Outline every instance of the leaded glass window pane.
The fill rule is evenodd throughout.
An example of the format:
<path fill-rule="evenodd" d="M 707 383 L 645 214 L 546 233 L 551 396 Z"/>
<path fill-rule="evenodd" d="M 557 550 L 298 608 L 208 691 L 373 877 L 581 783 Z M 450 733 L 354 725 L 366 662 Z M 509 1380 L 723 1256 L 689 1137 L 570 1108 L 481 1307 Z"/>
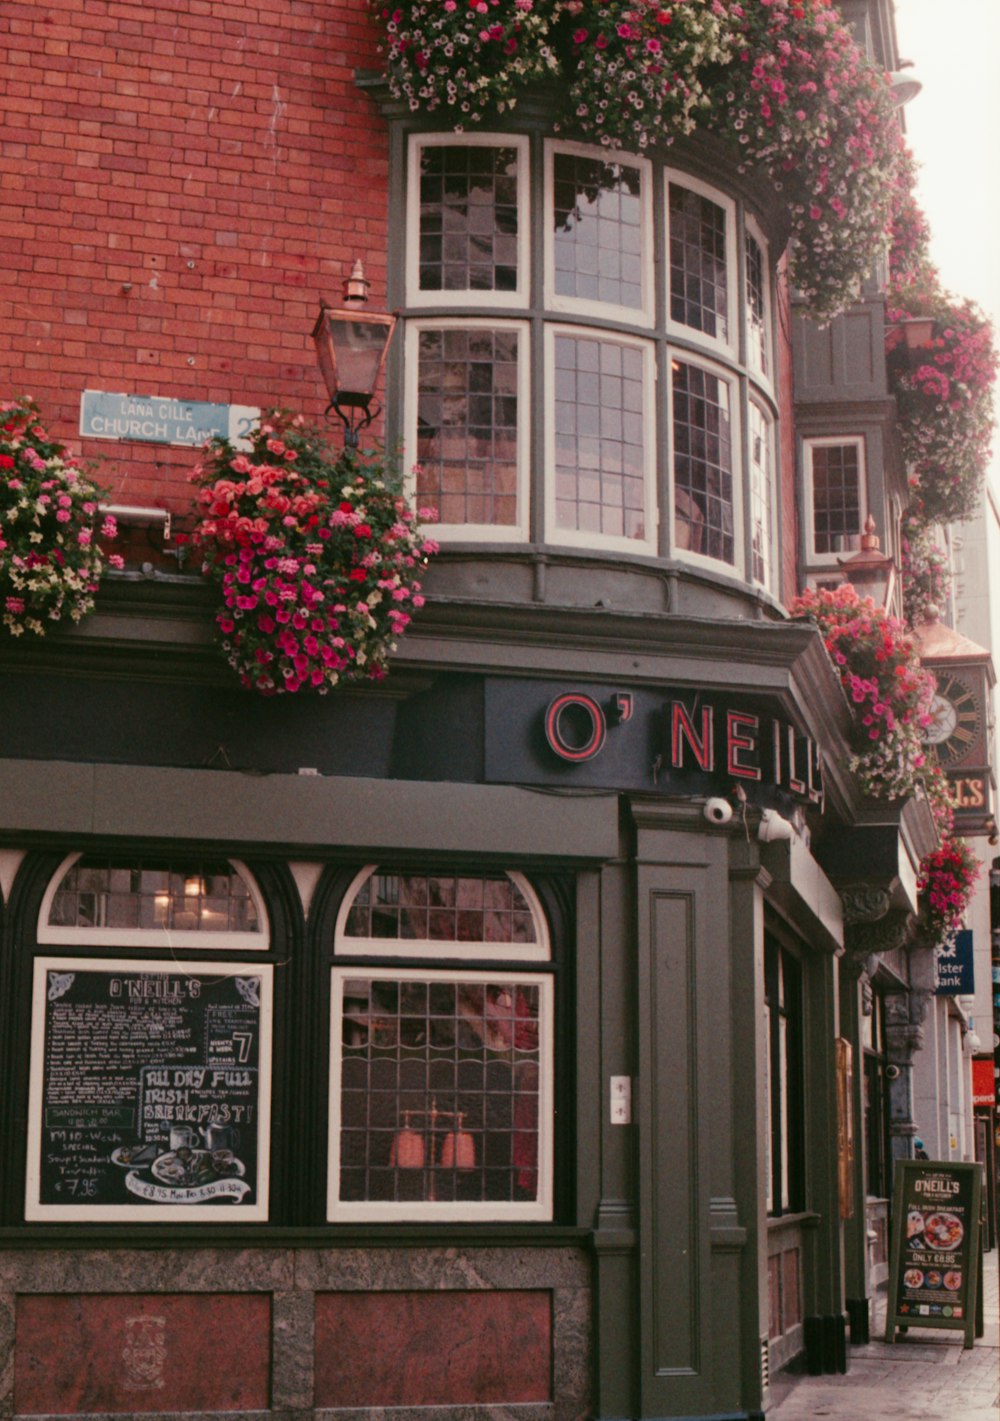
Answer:
<path fill-rule="evenodd" d="M 516 331 L 466 326 L 420 331 L 418 347 L 417 468 L 417 502 L 436 508 L 441 523 L 511 526 L 518 522 L 518 335 Z"/>
<path fill-rule="evenodd" d="M 545 1034 L 551 1026 L 540 1006 L 542 987 L 538 979 L 515 980 L 508 974 L 462 978 L 436 974 L 396 976 L 388 971 L 344 979 L 340 1073 L 340 1149 L 339 1198 L 343 1201 L 464 1203 L 531 1203 L 539 1199 L 540 1086 Z"/>
<path fill-rule="evenodd" d="M 642 305 L 642 222 L 641 175 L 639 168 L 565 153 L 555 153 L 553 163 L 553 210 L 555 294 L 640 309 Z"/>
<path fill-rule="evenodd" d="M 698 193 L 671 183 L 669 191 L 670 231 L 670 315 L 672 320 L 724 342 L 729 340 L 726 220 L 725 209 Z"/>
<path fill-rule="evenodd" d="M 52 927 L 168 929 L 178 931 L 260 932 L 262 928 L 248 885 L 226 861 L 175 862 L 144 860 L 119 863 L 97 856 L 83 856 L 67 870 L 52 899 L 48 922 Z"/>
<path fill-rule="evenodd" d="M 814 544 L 816 554 L 830 554 L 848 550 L 861 531 L 860 450 L 856 443 L 811 446 Z"/>
<path fill-rule="evenodd" d="M 514 147 L 455 145 L 424 145 L 420 158 L 419 290 L 428 291 L 510 292 L 517 289 L 518 206 L 517 201 L 517 152 Z"/>
<path fill-rule="evenodd" d="M 766 377 L 770 374 L 768 354 L 768 335 L 766 319 L 766 274 L 761 246 L 748 232 L 745 237 L 747 331 L 747 354 L 750 367 Z"/>
<path fill-rule="evenodd" d="M 728 383 L 701 367 L 674 360 L 673 375 L 675 533 L 677 546 L 730 564 L 734 562 L 734 527 L 731 398 Z"/>
<path fill-rule="evenodd" d="M 640 540 L 646 537 L 645 505 L 644 360 L 640 348 L 607 340 L 561 335 L 555 336 L 555 519 L 559 528 Z"/>
<path fill-rule="evenodd" d="M 760 406 L 751 400 L 749 408 L 751 546 L 751 574 L 754 580 L 766 586 L 771 584 L 773 521 L 770 422 Z"/>
<path fill-rule="evenodd" d="M 520 943 L 537 941 L 532 910 L 518 887 L 509 877 L 402 874 L 376 872 L 362 883 L 347 914 L 344 937 L 494 943 Z"/>

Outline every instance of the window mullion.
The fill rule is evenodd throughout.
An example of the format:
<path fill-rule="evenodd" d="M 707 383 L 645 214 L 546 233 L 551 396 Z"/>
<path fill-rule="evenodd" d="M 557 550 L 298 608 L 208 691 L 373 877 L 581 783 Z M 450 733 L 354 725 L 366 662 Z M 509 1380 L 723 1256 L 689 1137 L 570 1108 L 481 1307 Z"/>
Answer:
<path fill-rule="evenodd" d="M 545 149 L 543 136 L 536 132 L 530 138 L 529 199 L 530 227 L 528 245 L 530 267 L 529 280 L 529 324 L 530 398 L 526 414 L 530 419 L 528 488 L 529 492 L 528 528 L 529 542 L 543 544 L 550 532 L 545 526 L 547 421 L 552 418 L 551 402 L 546 389 L 546 356 L 542 313 L 544 306 L 546 243 L 546 231 L 552 217 L 546 206 Z"/>

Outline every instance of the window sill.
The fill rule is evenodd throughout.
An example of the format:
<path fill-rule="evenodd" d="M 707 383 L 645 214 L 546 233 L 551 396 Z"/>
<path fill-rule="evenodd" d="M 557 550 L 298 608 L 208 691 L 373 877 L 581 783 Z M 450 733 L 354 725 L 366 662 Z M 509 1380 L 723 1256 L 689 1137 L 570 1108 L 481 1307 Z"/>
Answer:
<path fill-rule="evenodd" d="M 336 1249 L 522 1247 L 551 1248 L 587 1246 L 593 1236 L 593 1229 L 546 1223 L 528 1224 L 381 1224 L 286 1226 L 272 1224 L 221 1226 L 212 1224 L 182 1225 L 173 1222 L 157 1225 L 34 1224 L 0 1229 L 0 1252 L 52 1248 L 81 1250 L 94 1249 L 212 1249 Z"/>
<path fill-rule="evenodd" d="M 767 1226 L 769 1234 L 784 1229 L 799 1228 L 813 1229 L 819 1226 L 822 1216 L 818 1213 L 811 1211 L 804 1211 L 767 1217 Z"/>

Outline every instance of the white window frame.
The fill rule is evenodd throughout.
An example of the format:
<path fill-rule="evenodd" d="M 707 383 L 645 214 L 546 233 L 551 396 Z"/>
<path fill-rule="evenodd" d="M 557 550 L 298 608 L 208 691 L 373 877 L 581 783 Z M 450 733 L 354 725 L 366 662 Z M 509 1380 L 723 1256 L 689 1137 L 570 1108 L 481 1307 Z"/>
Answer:
<path fill-rule="evenodd" d="M 394 939 L 346 936 L 346 923 L 358 892 L 369 877 L 383 869 L 382 865 L 372 863 L 366 866 L 354 877 L 342 901 L 335 925 L 334 956 L 412 958 L 430 960 L 444 956 L 452 960 L 482 961 L 488 959 L 508 961 L 547 962 L 552 958 L 547 922 L 536 895 L 524 875 L 514 870 L 506 870 L 506 875 L 517 887 L 531 911 L 536 935 L 535 943 L 461 941 L 436 939 Z M 444 876 L 462 876 L 455 869 Z M 481 876 L 470 872 L 471 877 Z"/>
<path fill-rule="evenodd" d="M 464 329 L 469 330 L 516 330 L 519 335 L 518 345 L 517 520 L 513 525 L 433 523 L 435 541 L 519 542 L 527 540 L 530 517 L 530 327 L 527 322 L 502 318 L 492 319 L 485 315 L 467 318 L 449 317 L 415 319 L 407 322 L 405 353 L 404 446 L 409 453 L 407 462 L 410 467 L 405 483 L 407 498 L 416 499 L 416 481 L 411 468 L 417 461 L 417 431 L 419 336 L 426 330 Z"/>
<path fill-rule="evenodd" d="M 269 1216 L 269 1191 L 272 1051 L 273 1043 L 273 964 L 257 962 L 241 964 L 202 960 L 179 963 L 168 959 L 59 957 L 37 956 L 34 963 L 32 1006 L 25 1200 L 25 1221 L 94 1223 L 107 1222 L 239 1223 L 266 1222 Z M 257 1202 L 234 1208 L 203 1203 L 95 1204 L 44 1204 L 40 1202 L 41 1182 L 42 1117 L 44 1102 L 45 1028 L 48 972 L 53 971 L 99 971 L 118 976 L 160 975 L 218 977 L 220 973 L 261 978 L 257 1138 Z"/>
<path fill-rule="evenodd" d="M 225 856 L 226 860 L 248 888 L 261 926 L 258 932 L 185 929 L 52 925 L 48 920 L 54 897 L 67 872 L 85 853 L 77 850 L 66 857 L 50 879 L 40 906 L 37 928 L 37 943 L 44 944 L 165 949 L 169 948 L 201 951 L 264 952 L 270 948 L 270 925 L 265 903 L 252 874 L 240 860 Z M 121 867 L 129 866 L 123 857 Z M 178 862 L 182 862 L 185 855 L 178 855 Z"/>
<path fill-rule="evenodd" d="M 655 555 L 658 544 L 658 526 L 655 482 L 656 458 L 655 398 L 656 378 L 655 347 L 651 341 L 614 329 L 594 328 L 549 322 L 545 330 L 545 360 L 544 397 L 546 410 L 545 501 L 545 541 L 552 545 L 614 550 L 642 555 Z M 644 391 L 643 410 L 644 467 L 643 471 L 644 487 L 643 514 L 646 533 L 642 539 L 558 527 L 556 521 L 555 341 L 559 336 L 632 347 L 642 354 Z"/>
<path fill-rule="evenodd" d="M 544 297 L 546 310 L 606 319 L 620 325 L 652 327 L 654 323 L 654 284 L 652 242 L 653 225 L 652 166 L 650 160 L 616 150 L 596 149 L 591 145 L 546 140 L 544 165 L 545 257 Z M 640 200 L 642 212 L 642 248 L 640 254 L 642 303 L 638 309 L 599 300 L 557 294 L 555 288 L 555 236 L 553 228 L 554 202 L 554 166 L 556 153 L 569 154 L 598 162 L 615 163 L 637 169 L 640 173 Z"/>
<path fill-rule="evenodd" d="M 406 218 L 406 281 L 407 303 L 410 308 L 480 307 L 486 310 L 524 308 L 528 306 L 531 279 L 530 260 L 529 140 L 526 136 L 492 133 L 461 134 L 440 133 L 436 134 L 414 134 L 409 137 Z M 517 190 L 518 222 L 517 245 L 517 285 L 514 291 L 480 290 L 431 291 L 421 290 L 419 285 L 420 253 L 420 155 L 424 148 L 445 147 L 484 147 L 516 149 L 518 154 Z"/>
<path fill-rule="evenodd" d="M 816 548 L 813 449 L 830 447 L 851 446 L 858 450 L 859 492 L 859 520 L 858 539 L 863 531 L 868 512 L 866 448 L 864 435 L 837 435 L 808 437 L 802 438 L 802 453 L 805 476 L 803 480 L 804 492 L 804 512 L 807 541 L 807 560 L 809 564 L 824 568 L 838 568 L 838 559 L 847 556 L 858 549 L 845 548 L 839 552 L 819 553 Z"/>
<path fill-rule="evenodd" d="M 751 358 L 751 330 L 747 280 L 745 268 L 741 294 L 741 305 L 744 317 L 746 348 L 746 369 L 751 378 L 771 392 L 774 388 L 775 350 L 769 245 L 754 217 L 745 209 L 744 214 L 744 233 L 755 241 L 762 254 L 763 274 L 763 310 L 766 354 L 768 371 L 761 371 L 758 360 Z"/>
<path fill-rule="evenodd" d="M 744 563 L 750 527 L 744 509 L 744 494 L 749 492 L 749 471 L 744 465 L 739 372 L 686 349 L 668 350 L 667 414 L 670 437 L 669 475 L 665 497 L 669 522 L 669 544 L 673 556 L 696 567 L 715 572 L 727 573 L 750 583 Z M 678 546 L 675 505 L 675 428 L 673 398 L 674 373 L 672 364 L 675 360 L 683 364 L 704 370 L 728 386 L 730 399 L 733 502 L 732 506 L 734 561 L 730 562 Z"/>
<path fill-rule="evenodd" d="M 734 201 L 708 184 L 667 167 L 664 171 L 665 289 L 665 313 L 668 336 L 694 344 L 738 365 L 740 317 L 744 298 L 739 277 L 741 268 L 737 259 L 736 208 Z M 725 248 L 728 339 L 724 340 L 671 318 L 670 206 L 670 186 L 677 186 L 707 199 L 724 211 L 726 229 Z"/>
<path fill-rule="evenodd" d="M 748 410 L 746 458 L 746 476 L 748 555 L 747 575 L 750 581 L 769 592 L 774 591 L 778 563 L 778 513 L 777 498 L 775 422 L 772 412 L 762 399 L 750 395 L 748 404 L 759 412 L 765 424 L 769 452 L 766 495 L 770 521 L 765 542 L 768 551 L 765 560 L 766 575 L 763 581 L 754 576 L 753 564 L 754 512 L 754 464 L 749 442 L 753 437 L 753 423 Z"/>
<path fill-rule="evenodd" d="M 433 1222 L 440 1220 L 459 1222 L 550 1221 L 553 1214 L 554 1116 L 554 982 L 551 974 L 503 970 L 477 971 L 456 966 L 432 965 L 423 968 L 335 965 L 331 970 L 327 1216 L 328 1222 Z M 339 1198 L 340 1166 L 340 1117 L 341 1057 L 344 981 L 360 978 L 376 980 L 505 983 L 530 985 L 539 989 L 538 1197 L 524 1202 L 406 1200 L 402 1201 L 344 1201 Z M 447 950 L 455 944 L 438 944 Z"/>

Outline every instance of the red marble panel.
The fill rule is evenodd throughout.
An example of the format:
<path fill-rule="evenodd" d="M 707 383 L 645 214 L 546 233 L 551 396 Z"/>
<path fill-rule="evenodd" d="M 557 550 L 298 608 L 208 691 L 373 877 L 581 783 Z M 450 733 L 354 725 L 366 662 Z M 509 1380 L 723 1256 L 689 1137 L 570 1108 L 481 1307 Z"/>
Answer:
<path fill-rule="evenodd" d="M 779 1337 L 782 1332 L 781 1297 L 780 1255 L 770 1255 L 767 1261 L 769 1325 L 768 1333 L 770 1340 Z"/>
<path fill-rule="evenodd" d="M 783 1322 L 782 1331 L 786 1332 L 802 1320 L 800 1289 L 800 1249 L 794 1248 L 782 1253 L 782 1284 Z"/>
<path fill-rule="evenodd" d="M 457 1291 L 345 1292 L 321 1294 L 316 1297 L 315 1405 L 319 1407 L 450 1405 L 549 1401 L 552 1393 L 551 1294 L 545 1290 Z"/>
<path fill-rule="evenodd" d="M 267 1409 L 270 1403 L 270 1297 L 265 1294 L 179 1294 L 175 1295 L 20 1295 L 16 1302 L 14 1410 L 17 1415 L 79 1413 L 241 1411 Z"/>

